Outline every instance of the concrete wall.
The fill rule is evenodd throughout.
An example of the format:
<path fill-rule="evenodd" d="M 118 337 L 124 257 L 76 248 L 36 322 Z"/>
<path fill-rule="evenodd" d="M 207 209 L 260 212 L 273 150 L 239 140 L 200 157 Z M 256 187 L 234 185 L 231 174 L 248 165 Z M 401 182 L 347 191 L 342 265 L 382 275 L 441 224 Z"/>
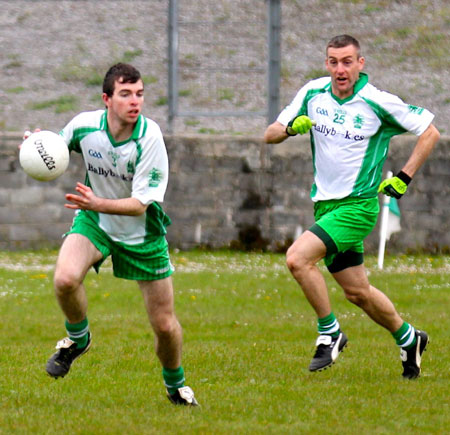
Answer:
<path fill-rule="evenodd" d="M 309 194 L 312 177 L 311 155 L 307 139 L 296 137 L 277 145 L 264 145 L 258 137 L 233 137 L 200 135 L 193 137 L 169 136 L 165 138 L 169 155 L 171 172 L 164 208 L 174 221 L 167 235 L 172 248 L 191 248 L 200 244 L 216 248 L 226 246 L 284 251 L 296 234 L 313 224 L 312 207 Z M 17 145 L 20 141 L 19 134 L 2 134 L 0 138 L 0 250 L 59 246 L 62 235 L 70 226 L 74 213 L 63 208 L 65 192 L 72 191 L 76 181 L 84 181 L 84 170 L 79 156 L 72 154 L 69 170 L 57 180 L 45 183 L 35 181 L 24 174 L 19 165 Z M 442 138 L 431 156 L 415 177 L 406 195 L 398 202 L 402 213 L 402 232 L 392 235 L 388 250 L 406 252 L 424 250 L 430 252 L 448 252 L 450 244 L 448 217 L 450 209 L 450 138 Z M 416 137 L 406 135 L 393 139 L 386 168 L 397 172 L 406 161 L 416 141 Z M 366 250 L 375 253 L 378 243 L 378 234 L 376 229 L 366 240 Z"/>

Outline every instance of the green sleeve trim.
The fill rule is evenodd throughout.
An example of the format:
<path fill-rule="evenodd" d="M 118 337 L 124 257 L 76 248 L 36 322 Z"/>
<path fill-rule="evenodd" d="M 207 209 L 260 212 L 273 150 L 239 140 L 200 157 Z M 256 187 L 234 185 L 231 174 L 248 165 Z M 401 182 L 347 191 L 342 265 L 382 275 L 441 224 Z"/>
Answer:
<path fill-rule="evenodd" d="M 382 128 L 385 134 L 390 137 L 401 134 L 402 134 L 408 131 L 398 122 L 394 116 L 393 116 L 385 109 L 380 105 L 374 101 L 364 97 L 362 98 L 371 108 L 375 113 L 380 120 L 382 124 Z"/>
<path fill-rule="evenodd" d="M 307 107 L 309 102 L 312 98 L 318 94 L 327 92 L 326 91 L 326 86 L 325 88 L 313 89 L 309 90 L 306 94 L 302 104 L 297 114 L 297 116 L 306 115 L 306 116 L 310 116 L 308 113 Z"/>
<path fill-rule="evenodd" d="M 82 127 L 84 128 L 79 128 L 74 130 L 72 138 L 69 144 L 69 150 L 74 151 L 80 153 L 82 152 L 80 142 L 81 144 L 82 139 L 91 133 L 98 131 L 99 131 L 99 128 L 93 127 Z"/>

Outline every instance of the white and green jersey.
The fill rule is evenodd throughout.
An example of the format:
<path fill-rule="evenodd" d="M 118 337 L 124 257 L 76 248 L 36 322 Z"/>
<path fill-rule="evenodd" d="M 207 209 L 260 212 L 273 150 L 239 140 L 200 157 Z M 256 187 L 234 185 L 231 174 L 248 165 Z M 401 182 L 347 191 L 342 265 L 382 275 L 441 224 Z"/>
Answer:
<path fill-rule="evenodd" d="M 140 216 L 130 216 L 106 214 L 91 211 L 87 212 L 96 223 L 115 241 L 133 245 L 143 243 L 150 238 L 166 234 L 165 227 L 170 224 L 170 220 L 158 203 L 163 201 L 168 181 L 168 158 L 162 134 L 158 125 L 153 121 L 140 115 L 131 137 L 127 141 L 116 143 L 108 131 L 106 110 L 79 113 L 60 133 L 71 150 L 82 154 L 86 169 L 86 179 L 85 184 L 91 187 L 96 196 L 110 199 L 135 198 L 145 205 L 149 205 L 145 214 Z"/>
<path fill-rule="evenodd" d="M 368 82 L 368 76 L 361 72 L 359 79 L 356 83 L 353 96 L 342 100 L 331 93 L 331 77 L 320 78 L 311 81 L 301 88 L 291 103 L 280 114 L 277 119 L 281 124 L 286 125 L 298 115 L 306 115 L 318 123 L 311 130 L 311 142 L 314 171 L 314 181 L 311 191 L 311 200 L 316 201 L 354 197 L 368 198 L 376 196 L 382 176 L 382 168 L 387 156 L 391 137 L 408 131 L 418 136 L 426 130 L 434 118 L 433 114 L 423 108 L 406 104 L 396 96 L 379 90 Z"/>

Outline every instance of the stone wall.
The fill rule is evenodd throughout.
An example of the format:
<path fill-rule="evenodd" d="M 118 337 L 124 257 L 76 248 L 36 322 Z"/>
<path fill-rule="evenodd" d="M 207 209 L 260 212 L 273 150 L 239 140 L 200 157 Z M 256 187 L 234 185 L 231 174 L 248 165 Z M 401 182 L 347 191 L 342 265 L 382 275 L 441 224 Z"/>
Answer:
<path fill-rule="evenodd" d="M 170 179 L 164 207 L 174 223 L 169 227 L 168 238 L 172 248 L 188 249 L 200 245 L 216 248 L 227 246 L 283 251 L 296 236 L 313 223 L 312 208 L 309 193 L 312 177 L 311 155 L 307 139 L 296 137 L 277 145 L 265 145 L 259 137 L 225 136 L 169 136 L 165 138 L 170 160 Z M 70 169 L 58 179 L 47 183 L 35 181 L 24 174 L 19 165 L 17 145 L 20 141 L 20 134 L 0 134 L 0 249 L 7 250 L 58 246 L 61 242 L 61 235 L 69 228 L 73 215 L 71 211 L 64 208 L 64 193 L 72 191 L 76 181 L 84 181 L 84 171 L 80 157 L 72 153 Z M 418 251 L 437 252 L 448 252 L 450 244 L 448 217 L 450 209 L 450 137 L 441 139 L 431 156 L 416 176 L 404 198 L 399 203 L 402 214 L 402 231 L 393 235 L 388 245 L 389 251 L 404 252 Z M 385 168 L 397 172 L 406 161 L 416 141 L 415 136 L 406 135 L 393 139 Z M 378 245 L 377 228 L 366 240 L 366 250 L 375 253 Z"/>

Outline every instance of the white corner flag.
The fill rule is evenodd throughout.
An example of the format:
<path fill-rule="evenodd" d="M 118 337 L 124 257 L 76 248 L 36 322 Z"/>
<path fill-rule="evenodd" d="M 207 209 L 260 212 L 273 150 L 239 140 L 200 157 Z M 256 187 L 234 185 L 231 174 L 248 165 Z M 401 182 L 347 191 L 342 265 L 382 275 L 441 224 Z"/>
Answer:
<path fill-rule="evenodd" d="M 400 212 L 396 198 L 384 195 L 382 212 L 381 215 L 380 238 L 378 256 L 378 268 L 383 269 L 384 258 L 386 241 L 389 240 L 392 234 L 401 230 L 400 221 Z M 391 178 L 393 174 L 391 171 L 387 171 L 386 178 Z"/>

